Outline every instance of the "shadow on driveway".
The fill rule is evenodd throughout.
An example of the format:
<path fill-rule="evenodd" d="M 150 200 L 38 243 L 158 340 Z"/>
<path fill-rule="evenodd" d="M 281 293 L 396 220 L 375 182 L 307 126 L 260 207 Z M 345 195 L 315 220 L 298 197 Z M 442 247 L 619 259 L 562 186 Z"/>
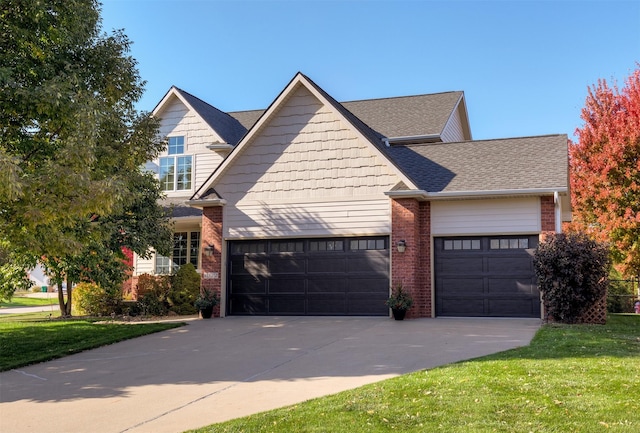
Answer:
<path fill-rule="evenodd" d="M 21 369 L 0 373 L 0 430 L 4 432 L 158 432 L 177 432 L 338 392 L 409 372 L 482 356 L 528 344 L 540 325 L 540 319 L 458 319 L 448 318 L 395 321 L 386 318 L 288 317 L 230 317 L 222 319 L 191 321 L 187 326 L 153 334 Z"/>

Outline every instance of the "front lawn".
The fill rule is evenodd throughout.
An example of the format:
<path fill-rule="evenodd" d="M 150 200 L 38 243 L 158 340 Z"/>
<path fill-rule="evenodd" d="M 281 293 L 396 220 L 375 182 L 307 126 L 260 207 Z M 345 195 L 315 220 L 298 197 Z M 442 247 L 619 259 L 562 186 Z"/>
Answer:
<path fill-rule="evenodd" d="M 466 433 L 489 432 L 616 432 L 635 433 L 640 431 L 640 315 L 610 315 L 607 325 L 546 325 L 537 333 L 530 346 L 468 361 L 410 374 L 300 404 L 198 429 L 192 432 L 294 432 L 298 433 L 327 432 L 447 432 Z"/>
<path fill-rule="evenodd" d="M 63 320 L 57 319 L 48 319 L 48 313 L 34 313 L 22 315 L 9 315 L 0 317 L 0 371 L 8 370 L 35 363 L 49 360 L 128 339 L 185 325 L 183 323 L 169 322 L 161 323 L 139 323 L 131 324 L 114 322 L 110 323 L 96 323 L 92 320 L 78 319 Z"/>
<path fill-rule="evenodd" d="M 58 309 L 58 301 L 57 297 L 53 298 L 40 298 L 21 296 L 15 296 L 9 301 L 0 301 L 0 308 L 26 307 L 41 306 L 47 306 L 52 305 L 54 309 Z"/>

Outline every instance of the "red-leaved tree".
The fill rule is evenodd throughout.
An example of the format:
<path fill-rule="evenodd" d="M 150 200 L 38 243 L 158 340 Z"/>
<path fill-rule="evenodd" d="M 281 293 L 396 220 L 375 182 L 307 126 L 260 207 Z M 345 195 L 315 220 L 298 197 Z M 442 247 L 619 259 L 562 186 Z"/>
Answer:
<path fill-rule="evenodd" d="M 622 272 L 627 275 L 640 275 L 640 69 L 636 69 L 627 79 L 623 88 L 619 89 L 615 84 L 611 88 L 605 80 L 599 80 L 598 85 L 590 88 L 581 116 L 585 124 L 577 130 L 578 142 L 570 144 L 570 173 L 572 193 L 573 219 L 572 228 L 584 231 L 599 240 L 610 243 L 614 260 L 621 265 Z"/>

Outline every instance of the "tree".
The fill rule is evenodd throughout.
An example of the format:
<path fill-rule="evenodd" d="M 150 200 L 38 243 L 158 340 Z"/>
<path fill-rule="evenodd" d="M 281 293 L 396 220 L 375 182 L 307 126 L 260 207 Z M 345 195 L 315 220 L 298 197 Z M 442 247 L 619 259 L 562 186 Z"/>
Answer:
<path fill-rule="evenodd" d="M 130 42 L 121 30 L 108 35 L 101 33 L 100 9 L 97 0 L 46 0 L 35 2 L 16 0 L 0 0 L 0 155 L 0 248 L 5 251 L 0 257 L 11 255 L 46 261 L 58 282 L 73 275 L 74 263 L 88 250 L 104 249 L 115 254 L 125 245 L 144 254 L 160 237 L 169 234 L 166 220 L 156 202 L 160 192 L 156 186 L 147 188 L 149 179 L 139 170 L 143 163 L 156 157 L 166 144 L 158 138 L 158 121 L 146 113 L 138 113 L 133 106 L 142 95 L 144 85 L 139 76 L 134 59 L 128 55 Z M 144 200 L 137 193 L 141 184 L 148 195 Z M 145 216 L 152 217 L 151 222 L 140 220 Z M 146 211 L 136 208 L 140 204 Z"/>
<path fill-rule="evenodd" d="M 584 125 L 577 129 L 578 142 L 570 144 L 570 175 L 574 221 L 571 228 L 586 232 L 595 238 L 610 243 L 614 260 L 619 264 L 626 275 L 640 275 L 640 68 L 629 76 L 621 90 L 616 86 L 610 87 L 605 80 L 599 80 L 598 85 L 590 88 L 581 115 Z"/>
<path fill-rule="evenodd" d="M 583 314 L 605 296 L 608 283 L 608 274 L 610 265 L 608 247 L 593 240 L 583 233 L 561 233 L 549 236 L 537 248 L 534 257 L 534 266 L 547 314 L 555 321 L 566 323 L 575 323 L 582 319 Z"/>

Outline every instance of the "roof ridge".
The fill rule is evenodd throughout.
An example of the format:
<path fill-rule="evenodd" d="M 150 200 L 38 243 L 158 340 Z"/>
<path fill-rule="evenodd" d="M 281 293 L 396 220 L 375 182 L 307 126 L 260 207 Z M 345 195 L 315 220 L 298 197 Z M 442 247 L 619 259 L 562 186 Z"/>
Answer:
<path fill-rule="evenodd" d="M 447 91 L 431 93 L 416 94 L 400 96 L 381 97 L 375 98 L 359 99 L 355 100 L 343 101 L 338 101 L 342 104 L 349 103 L 362 102 L 377 101 L 399 99 L 403 99 L 419 97 L 432 96 L 448 94 L 461 93 L 465 92 L 461 90 L 456 90 L 454 91 Z"/>

